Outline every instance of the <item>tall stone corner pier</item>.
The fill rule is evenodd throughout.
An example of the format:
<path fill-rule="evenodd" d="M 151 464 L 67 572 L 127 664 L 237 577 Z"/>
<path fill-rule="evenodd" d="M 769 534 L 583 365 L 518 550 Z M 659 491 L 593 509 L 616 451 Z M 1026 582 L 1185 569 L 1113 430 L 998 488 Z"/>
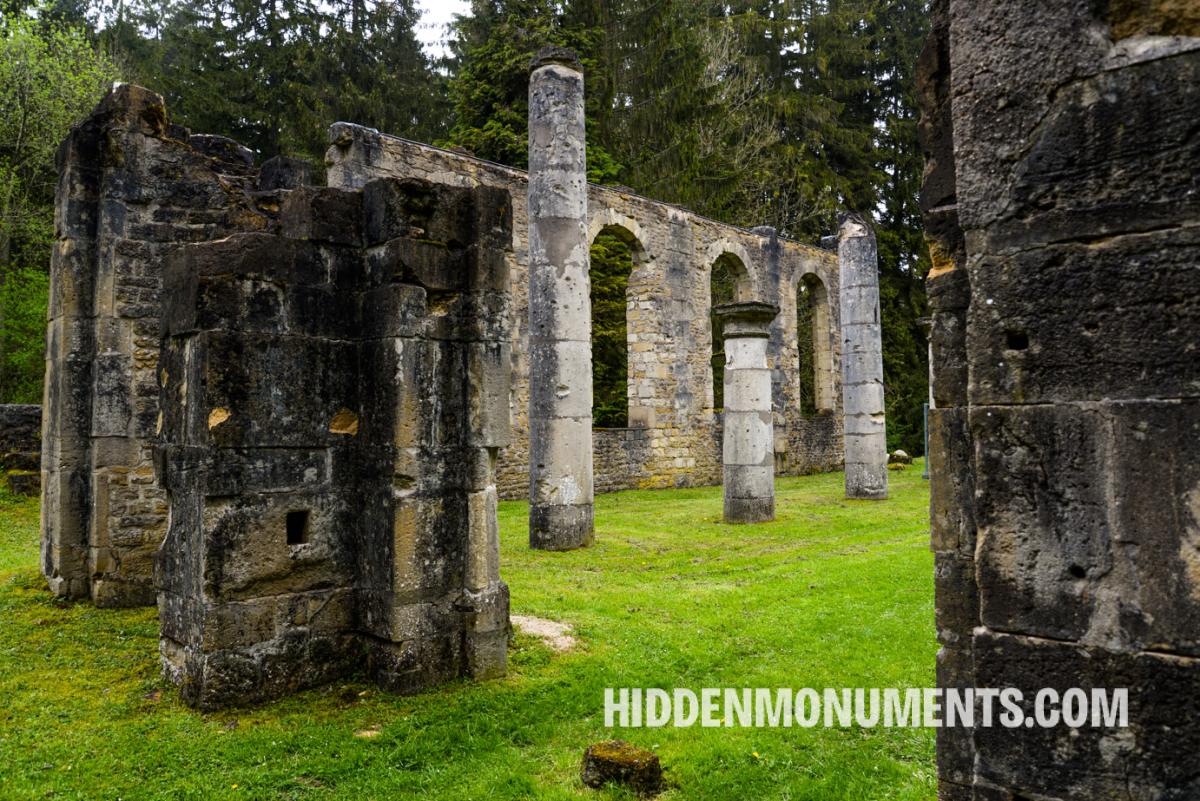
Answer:
<path fill-rule="evenodd" d="M 566 550 L 590 545 L 593 536 L 592 393 L 590 337 L 589 256 L 583 75 L 578 60 L 570 50 L 544 47 L 532 61 L 529 94 L 529 170 L 528 193 L 529 246 L 530 472 L 530 547 L 547 550 Z"/>
<path fill-rule="evenodd" d="M 767 359 L 771 324 L 779 313 L 779 306 L 761 302 L 741 302 L 717 306 L 714 312 L 723 325 L 725 344 L 723 455 L 724 517 L 726 523 L 753 523 L 774 520 L 774 445 L 771 372 Z"/>
<path fill-rule="evenodd" d="M 931 521 L 938 642 L 937 683 L 940 688 L 1005 687 L 1020 691 L 1025 716 L 1036 713 L 1039 694 L 1126 690 L 1127 726 L 1092 718 L 1083 725 L 942 727 L 936 734 L 940 801 L 1200 798 L 1200 438 L 1200 204 L 1195 172 L 1200 153 L 1196 109 L 1200 107 L 1200 3 L 965 2 L 936 0 L 930 4 L 931 35 L 918 67 L 921 143 L 926 159 L 921 201 L 932 264 L 926 283 L 931 309 L 935 406 L 930 413 Z"/>
<path fill-rule="evenodd" d="M 888 495 L 882 352 L 877 245 L 872 226 L 857 213 L 846 213 L 841 218 L 838 241 L 842 338 L 845 474 L 845 495 L 853 499 L 886 499 Z"/>

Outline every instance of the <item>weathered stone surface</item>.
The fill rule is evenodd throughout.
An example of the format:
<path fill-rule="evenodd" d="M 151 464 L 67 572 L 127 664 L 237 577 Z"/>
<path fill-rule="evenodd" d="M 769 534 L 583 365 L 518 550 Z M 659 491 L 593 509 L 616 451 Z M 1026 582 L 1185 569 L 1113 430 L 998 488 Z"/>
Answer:
<path fill-rule="evenodd" d="M 999 787 L 1011 788 L 1055 799 L 1127 797 L 1184 801 L 1200 794 L 1200 740 L 1193 722 L 1200 713 L 1200 670 L 1195 659 L 1140 652 L 1120 652 L 988 632 L 976 634 L 975 653 L 979 686 L 1015 686 L 1024 693 L 1026 714 L 1031 714 L 1036 690 L 1049 687 L 1061 693 L 1070 688 L 1128 688 L 1128 727 L 1071 729 L 1067 727 L 1007 729 L 1003 727 L 979 728 L 975 733 L 978 754 L 977 779 Z"/>
<path fill-rule="evenodd" d="M 920 64 L 921 138 L 927 161 L 922 205 L 933 264 L 928 280 L 934 359 L 929 461 L 941 687 L 1016 687 L 1025 692 L 1026 713 L 1040 688 L 1127 688 L 1129 727 L 941 729 L 938 735 L 939 797 L 951 799 L 1193 798 L 1200 792 L 1193 720 L 1200 672 L 1199 468 L 1193 455 L 1200 444 L 1200 356 L 1193 339 L 1200 322 L 1197 280 L 1196 114 L 1200 50 L 1193 2 L 979 3 L 939 0 L 931 6 L 932 32 Z"/>
<path fill-rule="evenodd" d="M 0 472 L 11 470 L 35 471 L 40 470 L 41 426 L 42 411 L 40 405 L 30 404 L 1 404 L 0 409 Z"/>
<path fill-rule="evenodd" d="M 502 226 L 476 230 L 477 203 L 508 201 L 493 193 L 384 180 L 357 191 L 302 188 L 283 195 L 280 233 L 245 233 L 183 247 L 171 260 L 161 365 L 163 429 L 158 465 L 172 508 L 170 528 L 158 558 L 164 666 L 188 702 L 205 709 L 269 698 L 355 670 L 364 660 L 382 687 L 410 693 L 463 674 L 487 679 L 505 673 L 508 595 L 499 573 L 494 454 L 482 445 L 506 440 L 508 331 L 482 341 L 469 318 L 492 313 L 470 276 L 496 267 L 473 256 L 507 247 L 510 235 Z M 406 241 L 424 242 L 428 228 L 390 225 L 387 215 L 415 206 L 455 230 L 465 247 L 424 254 L 418 268 L 400 258 L 385 267 L 374 249 L 357 247 L 365 217 L 401 236 L 388 240 L 394 253 L 413 253 Z M 431 325 L 428 293 L 436 291 L 458 308 L 459 322 Z M 380 301 L 403 317 L 400 323 L 376 307 Z M 362 197 L 390 199 L 391 205 L 363 204 Z"/>
<path fill-rule="evenodd" d="M 887 456 L 884 411 L 881 327 L 878 287 L 878 258 L 874 232 L 869 223 L 855 213 L 843 216 L 839 233 L 840 295 L 843 381 L 842 386 L 845 421 L 845 485 L 847 498 L 882 499 L 887 497 Z"/>
<path fill-rule="evenodd" d="M 723 416 L 723 462 L 724 520 L 728 523 L 749 523 L 774 520 L 774 439 L 770 373 L 768 369 L 768 350 L 771 324 L 778 314 L 779 307 L 765 303 L 743 302 L 717 306 L 714 312 L 725 336 L 726 362 L 724 376 L 725 412 Z"/>
<path fill-rule="evenodd" d="M 529 145 L 530 163 L 528 187 L 529 231 L 529 421 L 530 547 L 560 550 L 589 545 L 593 538 L 591 509 L 593 504 L 591 416 L 592 412 L 591 329 L 583 75 L 574 55 L 560 48 L 545 48 L 531 64 L 529 95 Z"/>
<path fill-rule="evenodd" d="M 63 146 L 50 325 L 45 454 L 43 566 L 53 591 L 107 605 L 154 603 L 157 590 L 163 667 L 187 703 L 206 709 L 262 701 L 369 666 L 380 685 L 410 693 L 456 676 L 493 677 L 506 672 L 508 591 L 499 577 L 494 450 L 507 442 L 510 347 L 507 252 L 512 240 L 508 193 L 384 179 L 354 190 L 310 187 L 303 166 L 279 161 L 261 176 L 244 148 L 219 137 L 190 136 L 167 125 L 161 97 L 124 85 L 109 95 Z M 363 246 L 371 227 L 389 232 L 388 239 Z"/>
<path fill-rule="evenodd" d="M 91 597 L 97 604 L 118 606 L 154 603 L 150 563 L 165 533 L 167 503 L 150 464 L 159 421 L 157 361 L 163 266 L 179 243 L 218 239 L 239 230 L 269 230 L 274 224 L 275 201 L 253 193 L 254 172 L 249 151 L 222 137 L 192 136 L 168 125 L 162 97 L 140 87 L 125 84 L 115 87 L 65 141 L 57 154 L 60 173 L 55 215 L 56 237 L 50 272 L 50 317 L 47 330 L 47 384 L 43 431 L 43 570 L 54 592 L 71 597 Z"/>
<path fill-rule="evenodd" d="M 258 188 L 263 191 L 271 191 L 283 189 L 294 189 L 314 184 L 313 166 L 305 160 L 281 155 L 270 158 L 260 166 L 258 180 Z"/>
<path fill-rule="evenodd" d="M 581 779 L 586 786 L 599 789 L 610 783 L 627 786 L 635 793 L 644 797 L 650 797 L 662 791 L 663 785 L 662 770 L 658 756 L 652 752 L 639 748 L 621 740 L 612 740 L 591 745 L 585 751 L 581 768 Z"/>

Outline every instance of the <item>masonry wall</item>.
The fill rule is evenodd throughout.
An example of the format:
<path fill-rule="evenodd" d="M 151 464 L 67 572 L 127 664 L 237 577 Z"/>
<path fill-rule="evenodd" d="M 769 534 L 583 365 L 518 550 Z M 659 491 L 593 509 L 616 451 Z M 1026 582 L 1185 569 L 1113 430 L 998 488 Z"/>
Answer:
<path fill-rule="evenodd" d="M 41 433 L 41 406 L 34 404 L 0 404 L 0 471 L 16 470 L 25 471 L 36 471 L 40 469 Z"/>
<path fill-rule="evenodd" d="M 154 480 L 151 449 L 159 427 L 157 365 L 162 264 L 166 254 L 179 243 L 215 239 L 238 229 L 267 230 L 273 226 L 279 198 L 258 188 L 249 152 L 227 139 L 191 135 L 186 129 L 170 125 L 160 96 L 139 87 L 120 84 L 67 139 L 58 152 L 59 182 L 55 214 L 56 240 L 52 256 L 43 431 L 42 567 L 55 594 L 92 600 L 100 607 L 153 604 L 152 560 L 166 530 L 167 499 Z"/>
<path fill-rule="evenodd" d="M 796 300 L 798 283 L 807 275 L 821 282 L 827 299 L 838 297 L 838 264 L 834 253 L 776 237 L 767 229 L 748 230 L 715 222 L 679 208 L 610 188 L 590 186 L 588 202 L 590 237 L 607 227 L 619 228 L 636 242 L 628 292 L 629 382 L 629 429 L 594 430 L 595 487 L 600 491 L 640 487 L 676 487 L 720 483 L 720 410 L 713 410 L 710 314 L 710 277 L 713 264 L 724 255 L 745 269 L 739 285 L 739 300 L 762 300 L 781 306 L 781 314 L 772 327 L 772 360 L 777 462 L 781 475 L 838 469 L 842 465 L 839 316 L 835 300 L 826 313 L 832 408 L 808 418 L 800 416 Z M 528 490 L 527 250 L 526 173 L 518 170 L 340 122 L 331 128 L 331 146 L 326 156 L 330 186 L 357 187 L 374 177 L 414 177 L 455 186 L 487 185 L 507 189 L 513 198 L 512 313 L 514 381 L 510 407 L 514 440 L 499 456 L 499 490 L 504 497 L 526 497 Z"/>
<path fill-rule="evenodd" d="M 165 277 L 164 338 L 159 365 L 164 423 L 158 453 L 160 478 L 170 501 L 170 525 L 157 562 L 163 665 L 187 702 L 205 708 L 259 701 L 358 670 L 364 663 L 382 687 L 408 693 L 463 675 L 485 677 L 503 674 L 506 660 L 508 592 L 499 575 L 493 459 L 507 435 L 507 313 L 506 274 L 502 255 L 508 243 L 508 195 L 490 188 L 468 189 L 384 180 L 354 191 L 304 188 L 282 194 L 279 233 L 246 232 L 178 248 L 168 261 Z"/>
<path fill-rule="evenodd" d="M 275 158 L 256 170 L 247 151 L 226 139 L 195 136 L 168 124 L 162 98 L 140 87 L 117 86 L 70 136 L 61 153 L 57 244 L 52 265 L 43 470 L 43 566 L 52 591 L 110 606 L 158 602 L 163 666 L 186 702 L 205 709 L 263 701 L 364 667 L 386 689 L 408 693 L 459 676 L 486 678 L 505 673 L 509 591 L 500 579 L 495 463 L 509 436 L 511 203 L 505 190 L 383 179 L 352 190 L 306 187 L 306 166 Z"/>
<path fill-rule="evenodd" d="M 1128 729 L 941 729 L 938 734 L 939 797 L 948 801 L 1017 799 L 1200 798 L 1200 552 L 1200 408 L 1200 195 L 1196 190 L 1196 164 L 1200 162 L 1196 109 L 1200 107 L 1200 16 L 1194 3 L 973 2 L 938 0 L 932 7 L 933 31 L 920 65 L 921 135 L 927 161 L 922 203 L 933 263 L 927 287 L 933 316 L 933 390 L 937 409 L 931 410 L 932 543 L 935 554 L 939 686 L 1020 687 L 1028 702 L 1037 688 L 1129 688 Z"/>

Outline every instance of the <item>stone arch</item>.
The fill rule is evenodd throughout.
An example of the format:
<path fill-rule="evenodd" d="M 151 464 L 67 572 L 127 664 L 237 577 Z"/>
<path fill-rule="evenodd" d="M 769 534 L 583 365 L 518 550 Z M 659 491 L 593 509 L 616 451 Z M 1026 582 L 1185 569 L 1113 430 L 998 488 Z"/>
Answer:
<path fill-rule="evenodd" d="M 594 217 L 589 225 L 593 371 L 593 426 L 603 428 L 620 428 L 647 423 L 637 406 L 638 388 L 650 368 L 644 357 L 634 346 L 642 333 L 644 305 L 652 299 L 653 293 L 640 268 L 647 260 L 645 249 L 638 235 L 640 228 L 634 220 L 606 209 Z M 614 275 L 614 265 L 620 272 Z M 602 253 L 611 258 L 602 259 Z"/>
<path fill-rule="evenodd" d="M 643 244 L 646 238 L 638 221 L 633 217 L 610 208 L 604 207 L 594 211 L 589 218 L 588 231 L 588 241 L 592 243 L 602 231 L 611 230 L 629 241 L 632 245 L 636 244 L 636 250 L 633 254 L 635 269 L 639 265 L 649 260 Z"/>
<path fill-rule="evenodd" d="M 756 283 L 750 269 L 752 261 L 745 247 L 728 239 L 722 239 L 715 242 L 708 248 L 705 259 L 705 263 L 710 271 L 722 266 L 727 270 L 734 280 L 734 296 L 731 300 L 741 302 L 756 300 Z"/>
<path fill-rule="evenodd" d="M 801 412 L 806 415 L 832 413 L 835 405 L 833 352 L 834 353 L 832 318 L 828 291 L 820 276 L 812 272 L 804 272 L 796 283 L 795 299 L 796 309 L 799 380 L 801 395 Z"/>

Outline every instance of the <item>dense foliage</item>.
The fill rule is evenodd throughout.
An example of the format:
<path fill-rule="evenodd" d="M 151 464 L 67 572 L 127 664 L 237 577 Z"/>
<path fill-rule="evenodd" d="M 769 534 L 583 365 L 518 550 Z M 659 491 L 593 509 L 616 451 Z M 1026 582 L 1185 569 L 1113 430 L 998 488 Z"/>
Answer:
<path fill-rule="evenodd" d="M 598 234 L 592 245 L 590 253 L 590 297 L 592 309 L 593 420 L 596 427 L 626 427 L 628 423 L 628 397 L 627 292 L 633 265 L 631 247 L 619 233 L 606 229 Z"/>
<path fill-rule="evenodd" d="M 837 211 L 849 208 L 873 214 L 879 236 L 889 443 L 918 453 L 927 375 L 925 341 L 915 321 L 925 312 L 923 278 L 927 265 L 916 200 L 921 168 L 915 137 L 914 63 L 927 26 L 925 0 L 476 0 L 447 35 L 448 56 L 437 60 L 424 53 L 413 30 L 420 20 L 412 0 L 59 0 L 40 7 L 21 0 L 3 0 L 5 49 L 0 70 L 15 68 L 11 42 L 36 40 L 46 52 L 63 54 L 41 86 L 55 107 L 46 113 L 46 142 L 14 185 L 5 171 L 4 203 L 26 191 L 32 213 L 16 216 L 6 207 L 0 242 L 0 281 L 20 267 L 45 270 L 49 243 L 48 185 L 53 145 L 95 98 L 114 61 L 122 78 L 146 84 L 165 94 L 174 120 L 202 132 L 229 135 L 266 157 L 285 151 L 321 162 L 328 122 L 345 118 L 403 136 L 464 148 L 481 157 L 519 166 L 525 164 L 528 62 L 545 43 L 569 46 L 579 53 L 587 75 L 588 174 L 594 182 L 615 183 L 738 225 L 773 225 L 785 236 L 811 241 L 835 230 Z M 615 339 L 625 322 L 602 317 L 620 306 L 615 296 L 597 303 L 597 420 L 612 426 L 621 420 L 626 358 Z M 592 278 L 607 292 L 629 275 L 617 240 L 602 247 Z M 13 326 L 5 326 L 2 340 L 41 349 Z M 0 130 L 0 155 L 7 155 L 17 138 Z"/>
<path fill-rule="evenodd" d="M 439 136 L 445 129 L 443 82 L 422 50 L 413 30 L 419 16 L 411 0 L 215 0 L 193 1 L 107 0 L 91 5 L 90 17 L 100 29 L 100 40 L 122 62 L 128 78 L 163 93 L 175 120 L 199 132 L 226 134 L 266 157 L 282 153 L 305 156 L 320 164 L 326 145 L 325 129 L 334 120 L 350 120 L 403 136 L 426 140 Z"/>
<path fill-rule="evenodd" d="M 58 21 L 52 14 L 34 20 L 15 11 L 0 17 L 0 402 L 40 402 L 44 358 L 43 349 L 47 296 L 47 268 L 53 235 L 53 197 L 56 180 L 53 155 L 73 124 L 93 107 L 115 74 L 112 64 L 99 53 L 81 30 Z"/>

